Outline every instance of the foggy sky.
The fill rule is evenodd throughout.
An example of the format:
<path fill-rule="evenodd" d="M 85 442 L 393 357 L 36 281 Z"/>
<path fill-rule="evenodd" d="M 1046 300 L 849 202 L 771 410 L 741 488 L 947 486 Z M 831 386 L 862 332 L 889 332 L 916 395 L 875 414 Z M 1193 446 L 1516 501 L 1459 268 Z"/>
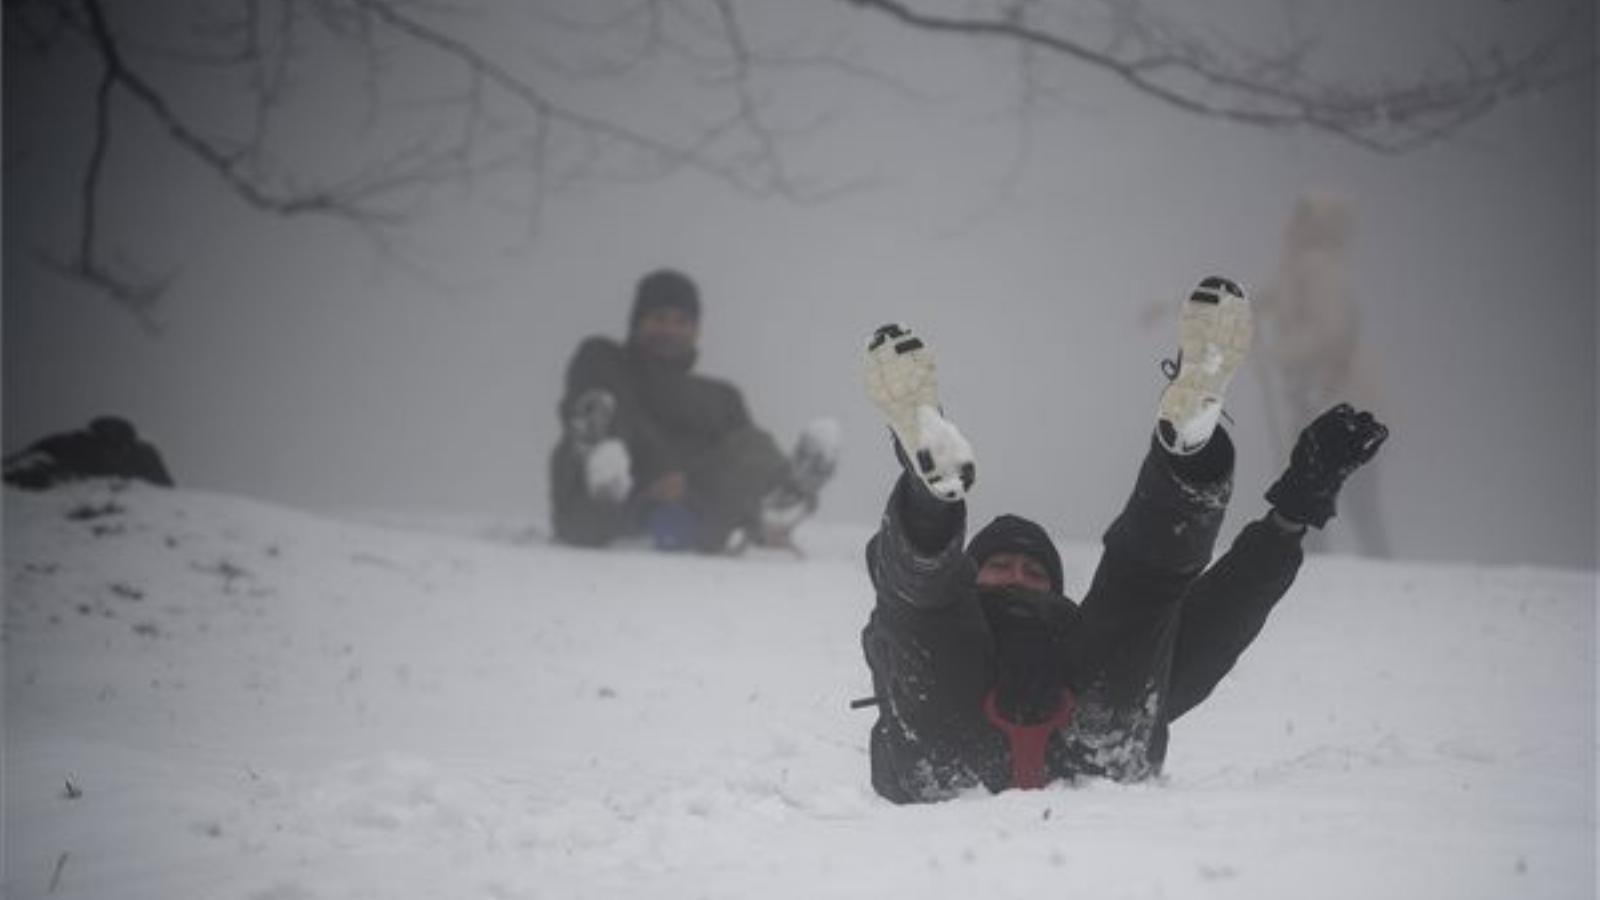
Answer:
<path fill-rule="evenodd" d="M 844 423 L 845 457 L 819 514 L 828 521 L 874 522 L 895 469 L 883 432 L 860 388 L 860 350 L 875 325 L 911 322 L 940 353 L 947 411 L 976 446 L 979 468 L 973 523 L 1010 510 L 1041 520 L 1058 539 L 1095 540 L 1120 507 L 1148 438 L 1174 323 L 1141 324 L 1150 303 L 1177 302 L 1200 276 L 1224 273 L 1256 287 L 1272 278 L 1283 222 L 1300 192 L 1317 187 L 1345 195 L 1358 215 L 1354 275 L 1366 343 L 1377 360 L 1393 437 L 1380 459 L 1390 533 L 1402 557 L 1594 567 L 1596 549 L 1595 95 L 1593 77 L 1504 108 L 1448 143 L 1388 158 L 1312 136 L 1254 131 L 1165 109 L 1103 77 L 1075 69 L 1057 106 L 1019 121 L 1010 71 L 997 55 L 876 25 L 862 29 L 877 58 L 916 82 L 921 97 L 871 91 L 832 100 L 840 114 L 794 148 L 804 169 L 871 183 L 830 200 L 801 204 L 740 194 L 692 172 L 641 183 L 595 183 L 548 197 L 535 227 L 524 209 L 493 196 L 470 196 L 424 221 L 402 267 L 335 223 L 278 220 L 249 211 L 132 117 L 113 179 L 113 221 L 128 252 L 182 264 L 154 338 L 105 300 L 45 272 L 35 254 L 64 232 L 88 109 L 69 61 L 17 72 L 7 55 L 3 438 L 6 451 L 109 410 L 127 415 L 159 444 L 180 484 L 323 510 L 441 510 L 470 514 L 542 516 L 562 367 L 582 336 L 621 333 L 635 280 L 656 266 L 675 266 L 698 280 L 705 307 L 700 369 L 742 385 L 755 418 L 786 446 L 809 418 L 829 414 Z M 1259 496 L 1282 466 L 1262 423 L 1262 388 L 1247 368 L 1229 394 L 1240 465 L 1229 533 L 1265 508 Z M 1375 42 L 1367 67 L 1437 50 L 1437 45 Z"/>

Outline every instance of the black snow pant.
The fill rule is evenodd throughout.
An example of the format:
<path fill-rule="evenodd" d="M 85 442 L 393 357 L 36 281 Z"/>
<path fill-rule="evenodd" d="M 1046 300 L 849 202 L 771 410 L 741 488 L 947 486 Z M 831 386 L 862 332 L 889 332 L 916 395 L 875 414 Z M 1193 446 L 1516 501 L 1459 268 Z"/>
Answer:
<path fill-rule="evenodd" d="M 1126 507 L 1103 536 L 1104 551 L 1081 607 L 1082 619 L 1073 641 L 1080 671 L 1088 673 L 1080 686 L 1078 711 L 1065 736 L 1065 752 L 1074 769 L 1124 780 L 1138 780 L 1160 772 L 1168 744 L 1168 725 L 1208 696 L 1260 631 L 1270 610 L 1291 586 L 1303 557 L 1298 534 L 1288 533 L 1264 518 L 1247 525 L 1224 556 L 1208 567 L 1231 492 L 1233 449 L 1226 432 L 1219 430 L 1206 448 L 1194 457 L 1172 457 L 1152 440 Z"/>

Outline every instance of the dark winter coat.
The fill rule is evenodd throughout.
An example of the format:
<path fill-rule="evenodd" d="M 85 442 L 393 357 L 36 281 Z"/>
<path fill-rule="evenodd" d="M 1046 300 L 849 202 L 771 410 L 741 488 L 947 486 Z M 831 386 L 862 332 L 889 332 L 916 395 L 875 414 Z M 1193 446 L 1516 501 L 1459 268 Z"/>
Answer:
<path fill-rule="evenodd" d="M 90 478 L 119 478 L 139 480 L 158 486 L 171 487 L 174 482 L 158 451 L 148 442 L 139 439 L 135 428 L 123 419 L 108 416 L 95 419 L 85 429 L 48 436 L 4 459 L 4 482 L 18 488 L 40 490 L 71 481 Z"/>
<path fill-rule="evenodd" d="M 634 346 L 598 336 L 584 340 L 569 363 L 559 413 L 564 423 L 570 416 L 573 403 L 588 390 L 599 388 L 610 392 L 618 401 L 613 434 L 627 445 L 636 497 L 623 505 L 592 501 L 584 488 L 581 463 L 562 441 L 551 456 L 552 515 L 558 538 L 575 544 L 598 545 L 638 529 L 641 512 L 637 492 L 668 472 L 685 472 L 689 486 L 689 503 L 699 523 L 699 542 L 705 550 L 720 548 L 729 531 L 753 516 L 762 496 L 780 481 L 787 469 L 787 460 L 768 434 L 753 425 L 740 390 L 728 382 L 692 372 L 692 359 L 675 364 L 651 357 Z"/>
<path fill-rule="evenodd" d="M 879 794 L 897 803 L 936 800 L 980 784 L 993 791 L 1085 775 L 1135 781 L 1158 773 L 1165 756 L 1169 724 L 1207 697 L 1264 625 L 1268 612 L 1291 584 L 1302 557 L 1297 537 L 1264 520 L 1246 526 L 1228 553 L 1207 569 L 1230 489 L 1232 450 L 1224 434 L 1204 460 L 1191 461 L 1184 472 L 1153 442 L 1126 507 L 1104 536 L 1104 552 L 1082 605 L 1056 593 L 979 592 L 973 562 L 963 551 L 966 512 L 961 504 L 941 505 L 904 474 L 892 493 L 879 531 L 867 546 L 867 565 L 878 599 L 862 638 L 881 712 L 871 732 L 872 782 Z M 1039 765 L 1029 765 L 1028 754 L 1040 755 Z"/>

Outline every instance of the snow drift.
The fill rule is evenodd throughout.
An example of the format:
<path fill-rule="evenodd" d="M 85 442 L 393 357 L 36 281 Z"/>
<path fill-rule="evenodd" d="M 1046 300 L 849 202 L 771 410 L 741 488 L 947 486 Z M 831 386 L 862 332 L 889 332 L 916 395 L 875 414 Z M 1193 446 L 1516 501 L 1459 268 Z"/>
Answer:
<path fill-rule="evenodd" d="M 5 493 L 5 896 L 16 898 L 315 900 L 334 898 L 1228 897 L 1571 898 L 1595 895 L 1595 574 L 1312 559 L 1256 645 L 1208 702 L 1177 725 L 1163 783 L 969 795 L 936 807 L 896 808 L 868 788 L 865 740 L 872 715 L 846 706 L 871 690 L 856 640 L 872 599 L 859 556 L 866 529 L 803 530 L 810 559 L 666 557 L 639 551 L 587 552 L 506 539 L 507 529 L 448 534 L 339 522 L 227 496 L 92 483 L 46 494 Z M 1098 548 L 1066 545 L 1068 593 L 1082 593 Z"/>

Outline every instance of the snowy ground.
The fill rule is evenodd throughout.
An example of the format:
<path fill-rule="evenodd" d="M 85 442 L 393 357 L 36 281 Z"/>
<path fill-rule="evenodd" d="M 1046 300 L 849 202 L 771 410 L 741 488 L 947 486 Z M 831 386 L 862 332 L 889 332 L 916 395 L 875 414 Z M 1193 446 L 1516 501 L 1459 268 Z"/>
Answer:
<path fill-rule="evenodd" d="M 1593 573 L 1387 564 L 1315 558 L 1239 669 L 1205 706 L 1176 726 L 1166 783 L 971 796 L 938 806 L 900 809 L 877 800 L 866 785 L 869 713 L 846 708 L 869 688 L 856 637 L 871 600 L 859 557 L 864 531 L 816 529 L 804 534 L 813 558 L 722 560 L 576 551 L 527 542 L 340 523 L 228 496 L 95 485 L 44 495 L 5 493 L 5 893 L 7 897 L 298 900 L 317 898 L 691 898 L 881 897 L 1574 898 L 1595 896 L 1596 579 Z M 1095 548 L 1067 547 L 1069 592 L 1086 583 Z"/>

